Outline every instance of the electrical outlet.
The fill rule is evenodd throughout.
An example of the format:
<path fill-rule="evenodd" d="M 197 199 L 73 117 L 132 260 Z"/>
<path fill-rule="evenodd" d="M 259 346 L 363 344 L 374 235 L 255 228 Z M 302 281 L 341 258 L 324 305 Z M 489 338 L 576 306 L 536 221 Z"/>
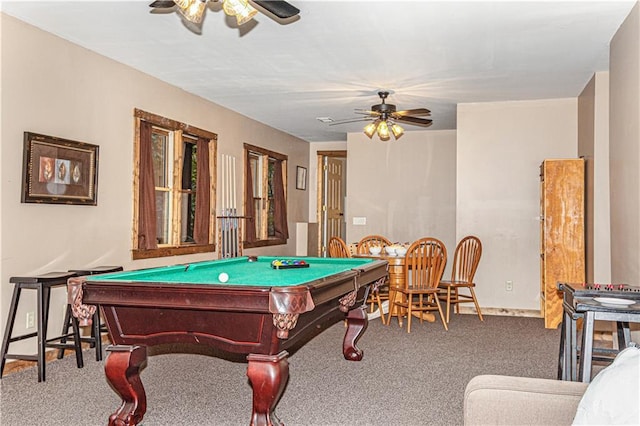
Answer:
<path fill-rule="evenodd" d="M 505 283 L 505 290 L 508 291 L 513 291 L 513 281 L 509 280 L 508 279 Z"/>
<path fill-rule="evenodd" d="M 26 327 L 27 329 L 36 327 L 35 326 L 35 313 L 33 312 L 27 312 L 26 317 Z"/>

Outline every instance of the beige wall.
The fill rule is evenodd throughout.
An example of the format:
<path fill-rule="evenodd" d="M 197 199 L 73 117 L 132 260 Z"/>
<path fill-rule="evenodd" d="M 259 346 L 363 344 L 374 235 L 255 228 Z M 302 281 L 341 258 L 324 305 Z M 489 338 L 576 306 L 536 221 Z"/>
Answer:
<path fill-rule="evenodd" d="M 476 234 L 483 241 L 483 256 L 476 275 L 477 294 L 481 307 L 540 310 L 540 224 L 539 165 L 546 158 L 575 158 L 577 154 L 577 99 L 557 99 L 513 102 L 479 103 L 458 105 L 457 168 L 457 240 L 468 234 Z M 505 291 L 506 280 L 513 281 L 513 291 Z"/>
<path fill-rule="evenodd" d="M 640 51 L 640 7 L 637 3 L 611 41 L 610 50 L 610 148 L 611 242 L 611 266 L 613 282 L 623 282 L 636 285 L 640 282 L 640 209 Z"/>
<path fill-rule="evenodd" d="M 586 216 L 586 282 L 611 282 L 610 236 L 609 215 L 609 72 L 599 72 L 594 75 L 578 98 L 578 155 L 585 158 L 586 162 L 585 178 L 586 182 Z"/>
<path fill-rule="evenodd" d="M 455 247 L 456 131 L 409 131 L 400 140 L 380 141 L 376 136 L 371 140 L 362 133 L 349 133 L 347 137 L 348 156 L 347 161 L 347 198 L 346 202 L 347 242 L 354 242 L 369 234 L 381 234 L 393 241 L 410 242 L 418 238 L 428 236 L 435 237 L 443 241 L 449 249 Z M 353 225 L 353 217 L 366 217 L 366 225 Z"/>
<path fill-rule="evenodd" d="M 24 276 L 79 267 L 102 265 L 122 265 L 127 269 L 216 258 L 216 253 L 138 261 L 131 261 L 133 130 L 133 109 L 138 108 L 218 133 L 218 155 L 225 154 L 235 156 L 240 167 L 236 181 L 237 199 L 242 209 L 242 144 L 246 142 L 289 155 L 288 176 L 290 238 L 289 245 L 251 251 L 287 255 L 295 255 L 296 223 L 308 220 L 308 192 L 294 190 L 296 165 L 309 166 L 309 148 L 307 143 L 174 87 L 0 13 L 2 47 L 0 159 L 1 183 L 0 189 L 2 258 L 0 265 L 1 283 L 8 283 L 10 276 Z M 24 130 L 99 145 L 98 206 L 20 204 Z M 64 290 L 59 288 L 52 300 L 50 329 L 54 333 L 61 329 Z M 17 317 L 15 334 L 23 332 L 26 310 L 35 311 L 35 297 L 26 292 Z M 4 330 L 12 286 L 4 284 L 0 286 L 0 329 Z"/>

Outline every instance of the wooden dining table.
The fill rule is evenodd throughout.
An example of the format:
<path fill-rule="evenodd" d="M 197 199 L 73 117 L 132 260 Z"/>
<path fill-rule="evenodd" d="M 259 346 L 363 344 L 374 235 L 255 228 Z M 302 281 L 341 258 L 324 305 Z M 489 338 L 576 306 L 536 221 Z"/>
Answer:
<path fill-rule="evenodd" d="M 354 254 L 353 257 L 360 257 L 387 260 L 388 264 L 389 286 L 393 286 L 404 287 L 406 281 L 404 268 L 405 264 L 405 256 L 391 255 L 384 252 L 376 255 L 372 254 Z M 390 324 L 391 317 L 401 315 L 403 316 L 407 314 L 400 307 L 396 307 L 393 311 L 390 310 L 387 324 Z M 422 318 L 424 320 L 431 322 L 435 322 L 435 315 L 428 312 L 422 312 Z M 396 296 L 396 300 L 400 299 L 404 296 L 397 291 Z M 421 314 L 420 312 L 414 312 L 413 315 L 419 318 Z M 383 311 L 380 315 L 384 315 Z"/>

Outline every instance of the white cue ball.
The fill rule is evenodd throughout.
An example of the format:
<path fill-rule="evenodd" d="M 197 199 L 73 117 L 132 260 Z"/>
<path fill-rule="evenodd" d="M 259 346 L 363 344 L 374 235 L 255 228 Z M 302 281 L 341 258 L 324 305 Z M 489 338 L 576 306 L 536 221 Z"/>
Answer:
<path fill-rule="evenodd" d="M 219 274 L 218 278 L 220 282 L 225 283 L 229 280 L 229 277 L 227 273 L 222 272 L 222 273 Z"/>

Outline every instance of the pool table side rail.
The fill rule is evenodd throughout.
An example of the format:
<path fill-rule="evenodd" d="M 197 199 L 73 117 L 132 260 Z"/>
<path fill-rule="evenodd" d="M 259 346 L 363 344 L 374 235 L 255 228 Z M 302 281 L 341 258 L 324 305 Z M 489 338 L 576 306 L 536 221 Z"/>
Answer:
<path fill-rule="evenodd" d="M 343 286 L 334 286 L 336 282 L 347 281 L 352 290 L 357 290 L 361 286 L 373 282 L 386 274 L 386 261 L 378 260 L 362 266 L 358 269 L 353 269 L 328 277 L 321 278 L 303 286 L 282 287 L 228 286 L 217 285 L 214 292 L 207 284 L 194 284 L 182 285 L 162 283 L 123 281 L 103 281 L 97 278 L 82 283 L 83 294 L 82 303 L 100 305 L 157 307 L 166 307 L 205 310 L 212 309 L 226 311 L 265 311 L 273 313 L 283 313 L 282 303 L 278 300 L 272 301 L 272 293 L 276 298 L 299 294 L 306 292 L 311 295 L 313 304 L 321 304 L 336 297 L 338 293 L 347 291 Z M 313 309 L 313 305 L 307 304 L 299 309 Z M 384 264 L 384 275 L 380 270 Z"/>

